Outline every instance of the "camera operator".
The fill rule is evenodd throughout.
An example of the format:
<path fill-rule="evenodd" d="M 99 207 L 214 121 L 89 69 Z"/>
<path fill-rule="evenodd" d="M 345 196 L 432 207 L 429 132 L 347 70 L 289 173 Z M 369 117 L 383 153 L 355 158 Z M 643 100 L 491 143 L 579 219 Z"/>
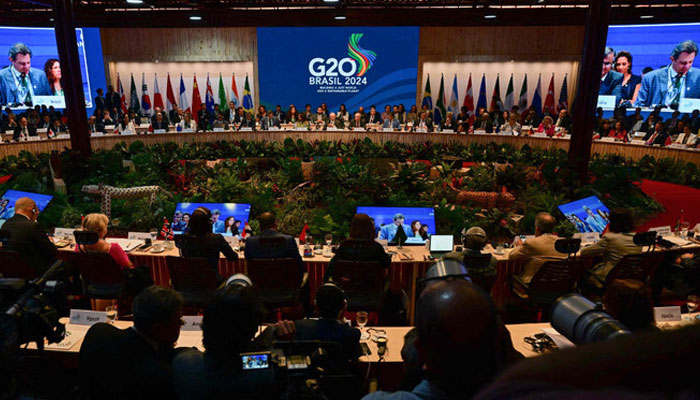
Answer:
<path fill-rule="evenodd" d="M 182 399 L 257 398 L 279 398 L 281 391 L 276 382 L 275 370 L 271 368 L 252 370 L 243 370 L 240 353 L 270 349 L 270 337 L 276 332 L 283 336 L 292 332 L 284 328 L 292 322 L 285 321 L 267 329 L 253 340 L 265 314 L 263 305 L 255 290 L 248 286 L 235 284 L 225 287 L 216 294 L 205 308 L 202 323 L 204 353 L 194 349 L 181 352 L 173 361 L 173 372 L 177 396 Z"/>
<path fill-rule="evenodd" d="M 109 324 L 99 323 L 92 326 L 85 336 L 80 352 L 80 371 L 82 391 L 87 398 L 114 399 L 137 399 L 174 398 L 172 376 L 170 365 L 176 352 L 174 346 L 179 336 L 182 323 L 183 296 L 172 289 L 155 286 L 150 286 L 142 291 L 135 299 L 133 305 L 134 327 L 121 330 Z"/>
<path fill-rule="evenodd" d="M 15 251 L 32 267 L 38 276 L 42 275 L 56 259 L 57 252 L 56 248 L 51 242 L 43 230 L 36 221 L 39 214 L 39 211 L 35 201 L 27 197 L 23 197 L 18 199 L 15 203 L 15 214 L 4 223 L 1 229 L 10 233 L 10 239 L 7 245 L 7 250 Z"/>
<path fill-rule="evenodd" d="M 432 282 L 422 293 L 417 305 L 416 332 L 415 346 L 424 369 L 425 379 L 410 392 L 399 392 L 395 393 L 377 392 L 364 396 L 365 400 L 401 399 L 420 400 L 469 398 L 481 388 L 487 384 L 510 363 L 520 358 L 518 353 L 514 350 L 507 332 L 498 318 L 493 304 L 490 299 L 482 290 L 463 279 L 451 279 Z"/>

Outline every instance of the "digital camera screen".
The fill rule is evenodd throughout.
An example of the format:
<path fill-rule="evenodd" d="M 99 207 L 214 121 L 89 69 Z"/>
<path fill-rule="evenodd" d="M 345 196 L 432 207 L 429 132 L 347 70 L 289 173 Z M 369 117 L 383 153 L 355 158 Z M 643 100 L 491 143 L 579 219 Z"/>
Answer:
<path fill-rule="evenodd" d="M 241 355 L 242 365 L 243 370 L 250 370 L 265 369 L 269 368 L 269 354 L 251 354 L 247 355 Z"/>

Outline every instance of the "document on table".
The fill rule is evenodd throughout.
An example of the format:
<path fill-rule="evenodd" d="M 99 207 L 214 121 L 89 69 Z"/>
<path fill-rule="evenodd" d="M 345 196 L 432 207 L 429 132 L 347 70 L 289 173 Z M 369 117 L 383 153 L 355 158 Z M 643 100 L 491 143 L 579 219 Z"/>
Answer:
<path fill-rule="evenodd" d="M 114 238 L 108 238 L 104 239 L 109 243 L 115 243 L 120 245 L 125 252 L 131 251 L 146 243 L 142 240 L 134 240 Z"/>
<path fill-rule="evenodd" d="M 90 326 L 86 325 L 80 325 L 66 324 L 66 331 L 64 339 L 61 342 L 49 344 L 50 343 L 45 343 L 45 348 L 52 350 L 62 350 L 66 351 L 71 349 L 75 344 L 82 340 Z"/>
<path fill-rule="evenodd" d="M 546 334 L 550 338 L 552 339 L 557 346 L 557 348 L 562 349 L 575 347 L 575 344 L 573 343 L 567 338 L 561 334 L 553 328 L 541 328 L 542 332 Z"/>
<path fill-rule="evenodd" d="M 691 241 L 672 235 L 666 235 L 662 236 L 664 240 L 666 240 L 676 245 L 680 246 L 684 246 L 688 245 L 693 244 Z"/>

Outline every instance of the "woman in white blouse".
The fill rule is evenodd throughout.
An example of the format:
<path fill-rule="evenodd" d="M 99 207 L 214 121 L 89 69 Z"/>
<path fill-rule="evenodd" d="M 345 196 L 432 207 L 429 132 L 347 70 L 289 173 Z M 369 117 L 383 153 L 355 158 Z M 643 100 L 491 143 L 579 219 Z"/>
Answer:
<path fill-rule="evenodd" d="M 185 113 L 183 118 L 177 125 L 177 131 L 181 132 L 185 130 L 189 130 L 196 131 L 197 127 L 196 123 L 192 118 L 191 113 L 187 112 L 188 113 Z"/>
<path fill-rule="evenodd" d="M 136 134 L 136 128 L 134 124 L 130 119 L 128 115 L 124 115 L 122 119 L 122 122 L 115 127 L 115 133 L 122 134 Z"/>

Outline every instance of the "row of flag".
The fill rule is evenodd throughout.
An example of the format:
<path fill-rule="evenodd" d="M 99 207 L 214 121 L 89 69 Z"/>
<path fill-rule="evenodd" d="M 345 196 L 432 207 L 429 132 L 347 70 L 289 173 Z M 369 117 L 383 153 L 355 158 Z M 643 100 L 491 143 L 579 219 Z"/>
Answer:
<path fill-rule="evenodd" d="M 528 109 L 528 92 L 527 73 L 525 75 L 517 103 L 515 101 L 514 93 L 513 74 L 511 74 L 504 101 L 501 97 L 500 82 L 500 76 L 497 77 L 489 108 L 487 108 L 486 85 L 486 78 L 485 73 L 482 77 L 479 90 L 479 96 L 475 106 L 472 82 L 472 77 L 470 72 L 463 103 L 470 115 L 470 122 L 474 122 L 475 117 L 474 112 L 480 108 L 511 111 L 512 107 L 517 106 L 520 113 Z M 430 76 L 428 75 L 422 99 L 421 107 L 426 106 L 433 114 L 433 123 L 440 123 L 448 112 L 455 114 L 459 112 L 457 75 L 454 76 L 450 100 L 446 102 L 444 82 L 444 75 L 441 74 L 440 87 L 434 107 L 430 84 Z M 552 74 L 544 104 L 542 104 L 541 87 L 541 73 L 539 75 L 531 105 L 540 117 L 545 114 L 553 115 L 563 108 L 568 109 L 568 92 L 567 77 L 565 74 L 559 97 L 558 103 L 555 107 L 554 73 Z"/>
<path fill-rule="evenodd" d="M 152 116 L 154 108 L 158 107 L 169 112 L 174 109 L 175 103 L 185 112 L 190 112 L 194 120 L 198 122 L 198 114 L 204 103 L 209 115 L 213 115 L 217 112 L 224 112 L 228 107 L 229 100 L 233 102 L 237 108 L 240 104 L 248 112 L 253 112 L 254 104 L 251 94 L 249 80 L 246 74 L 243 97 L 241 103 L 236 83 L 235 74 L 233 74 L 229 97 L 223 82 L 222 74 L 219 74 L 218 93 L 218 99 L 215 100 L 209 76 L 207 73 L 205 101 L 202 102 L 196 75 L 193 79 L 191 107 L 187 95 L 182 73 L 180 77 L 179 96 L 176 98 L 168 72 L 167 79 L 166 97 L 165 102 L 159 90 L 157 74 L 154 79 L 154 91 L 153 102 L 151 102 L 144 72 L 142 76 L 142 89 L 140 99 L 136 86 L 133 74 L 131 76 L 129 100 L 127 104 L 126 94 L 123 88 L 120 75 L 118 73 L 117 83 L 121 104 L 121 111 L 125 114 L 130 109 L 142 115 Z M 219 110 L 214 110 L 215 105 L 218 101 Z"/>

